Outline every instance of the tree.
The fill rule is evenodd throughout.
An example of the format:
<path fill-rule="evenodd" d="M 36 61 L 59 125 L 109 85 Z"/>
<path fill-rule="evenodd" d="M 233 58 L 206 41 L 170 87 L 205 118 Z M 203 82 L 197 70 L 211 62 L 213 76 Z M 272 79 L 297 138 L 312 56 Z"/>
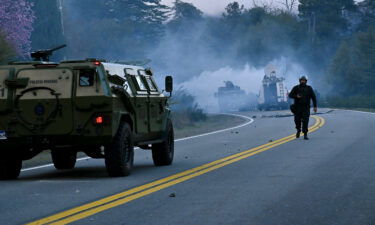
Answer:
<path fill-rule="evenodd" d="M 311 37 L 311 42 L 314 43 L 321 41 L 325 41 L 330 39 L 337 38 L 343 34 L 348 26 L 346 19 L 343 15 L 344 10 L 353 10 L 355 5 L 353 0 L 332 0 L 328 1 L 324 0 L 299 0 L 300 3 L 298 7 L 299 15 L 300 18 L 307 22 L 308 27 L 308 31 Z"/>
<path fill-rule="evenodd" d="M 342 96 L 354 96 L 359 95 L 366 96 L 375 96 L 375 88 L 374 90 L 375 83 L 375 29 L 373 28 L 366 32 L 360 32 L 354 36 L 351 40 L 343 43 L 338 50 L 331 64 L 328 79 L 329 82 L 333 87 L 335 93 Z"/>
<path fill-rule="evenodd" d="M 82 0 L 78 1 L 72 0 L 64 0 L 66 28 L 66 36 L 69 48 L 69 57 L 104 57 L 113 59 L 136 58 L 143 58 L 160 40 L 163 37 L 165 28 L 163 24 L 167 18 L 167 7 L 161 4 L 159 0 L 117 0 L 99 1 L 94 3 L 90 0 Z"/>
<path fill-rule="evenodd" d="M 10 44 L 14 46 L 16 53 L 22 57 L 28 57 L 31 49 L 31 43 L 30 39 L 31 33 L 33 29 L 32 25 L 34 20 L 34 13 L 32 9 L 32 4 L 26 0 L 2 0 L 0 6 L 0 29 L 5 36 L 5 38 Z"/>
<path fill-rule="evenodd" d="M 15 52 L 14 49 L 9 43 L 6 39 L 4 35 L 0 33 L 0 64 L 7 63 L 11 58 L 15 56 Z"/>
<path fill-rule="evenodd" d="M 173 20 L 191 20 L 193 21 L 202 19 L 203 12 L 201 11 L 193 5 L 194 4 L 184 2 L 179 0 L 176 0 L 173 5 L 172 9 L 173 13 Z"/>
<path fill-rule="evenodd" d="M 239 5 L 239 3 L 237 2 L 232 2 L 234 3 L 230 3 L 226 6 L 224 14 L 224 18 L 226 16 L 240 16 L 244 11 L 244 5 Z"/>
<path fill-rule="evenodd" d="M 375 25 L 375 1 L 371 0 L 365 0 L 362 2 L 358 3 L 358 6 L 361 13 L 361 18 L 362 19 L 359 30 L 365 31 L 370 27 Z"/>
<path fill-rule="evenodd" d="M 62 17 L 62 13 L 59 8 L 60 1 L 52 0 L 54 1 L 36 0 L 31 0 L 33 4 L 32 8 L 35 14 L 35 19 L 33 25 L 33 31 L 31 34 L 31 46 L 33 50 L 44 49 L 54 47 L 61 44 L 65 43 L 63 23 Z M 62 52 L 65 50 L 60 50 L 53 55 L 53 59 L 61 59 L 63 55 Z"/>
<path fill-rule="evenodd" d="M 279 1 L 280 4 L 284 6 L 287 12 L 292 13 L 292 12 L 295 8 L 298 2 L 296 1 L 298 0 L 282 0 L 284 1 Z"/>
<path fill-rule="evenodd" d="M 177 0 L 173 3 L 172 12 L 171 10 L 172 15 L 172 19 L 167 23 L 167 27 L 169 31 L 174 32 L 178 32 L 184 30 L 191 30 L 191 26 L 195 26 L 196 24 L 197 23 L 203 20 L 203 12 L 196 8 L 193 4 L 184 2 L 179 0 Z"/>
<path fill-rule="evenodd" d="M 225 11 L 223 14 L 223 17 L 226 19 L 230 19 L 234 20 L 239 18 L 244 12 L 244 6 L 239 4 L 238 2 L 232 2 L 234 3 L 230 3 L 226 6 Z"/>

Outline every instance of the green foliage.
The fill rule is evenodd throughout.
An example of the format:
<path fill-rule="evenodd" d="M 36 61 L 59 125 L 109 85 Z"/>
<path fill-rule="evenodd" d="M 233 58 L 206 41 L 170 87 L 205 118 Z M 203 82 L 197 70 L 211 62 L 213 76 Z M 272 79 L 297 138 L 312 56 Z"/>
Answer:
<path fill-rule="evenodd" d="M 172 15 L 172 20 L 167 23 L 167 30 L 168 30 L 175 33 L 178 32 L 180 33 L 184 31 L 184 30 L 188 30 L 190 33 L 191 25 L 198 22 L 199 22 L 204 19 L 203 18 L 203 12 L 196 8 L 193 4 L 180 1 L 181 0 L 176 0 L 173 5 L 172 10 L 174 13 L 174 15 Z"/>
<path fill-rule="evenodd" d="M 240 6 L 238 2 L 232 2 L 234 3 L 229 3 L 227 7 L 225 8 L 225 12 L 223 13 L 223 17 L 227 19 L 236 19 L 240 18 L 243 13 L 245 10 L 243 5 Z"/>
<path fill-rule="evenodd" d="M 187 125 L 191 125 L 197 122 L 206 120 L 207 116 L 203 111 L 198 105 L 194 96 L 193 96 L 186 90 L 182 88 L 181 88 L 174 92 L 173 96 L 170 100 L 170 103 L 172 111 L 172 117 L 176 127 L 182 127 Z"/>
<path fill-rule="evenodd" d="M 373 0 L 364 0 L 364 1 L 359 3 L 359 7 L 361 12 L 362 12 L 361 18 L 361 22 L 359 28 L 359 29 L 364 31 L 368 29 L 370 26 L 375 24 L 375 1 Z"/>
<path fill-rule="evenodd" d="M 153 48 L 160 40 L 164 34 L 164 27 L 163 23 L 166 19 L 167 7 L 161 4 L 159 0 L 119 0 L 97 1 L 84 0 L 77 1 L 73 0 L 65 0 L 64 5 L 66 13 L 64 18 L 67 36 L 69 58 L 95 57 L 111 59 L 128 59 L 141 58 L 148 55 L 146 52 Z"/>
<path fill-rule="evenodd" d="M 310 66 L 309 70 L 317 70 L 316 73 L 323 73 L 329 64 L 344 36 L 348 35 L 349 29 L 349 22 L 345 12 L 351 12 L 355 11 L 355 7 L 354 0 L 299 0 L 300 3 L 298 7 L 299 17 L 305 29 L 304 30 L 306 43 L 304 51 L 307 51 L 303 57 L 304 57 L 306 61 L 310 62 Z"/>
<path fill-rule="evenodd" d="M 59 8 L 58 1 L 32 0 L 33 4 L 32 10 L 33 9 L 35 14 L 35 18 L 33 26 L 34 30 L 31 34 L 31 47 L 33 50 L 46 49 L 58 46 L 65 43 L 62 20 L 61 15 Z M 64 50 L 60 50 L 54 54 L 52 59 L 54 60 L 62 59 Z"/>
<path fill-rule="evenodd" d="M 360 32 L 354 36 L 351 40 L 342 43 L 335 56 L 332 62 L 329 73 L 327 76 L 328 82 L 332 85 L 333 89 L 332 92 L 345 96 L 358 96 L 356 95 L 368 96 L 375 95 L 375 26 L 367 32 Z"/>
<path fill-rule="evenodd" d="M 364 96 L 360 95 L 358 96 L 353 96 L 344 98 L 340 96 L 332 97 L 328 97 L 326 100 L 327 104 L 325 106 L 329 107 L 338 108 L 350 108 L 354 109 L 359 108 L 371 109 L 375 109 L 375 95 L 371 96 Z"/>
<path fill-rule="evenodd" d="M 282 56 L 291 54 L 291 49 L 297 49 L 301 47 L 304 42 L 302 36 L 299 32 L 300 26 L 297 18 L 293 15 L 283 11 L 277 10 L 272 10 L 270 11 L 265 8 L 256 7 L 246 10 L 233 3 L 234 5 L 227 6 L 227 10 L 222 19 L 224 29 L 219 32 L 219 36 L 226 36 L 226 45 L 231 50 L 236 52 L 236 58 L 241 59 L 241 63 L 251 62 L 253 65 L 262 67 L 274 59 Z"/>
<path fill-rule="evenodd" d="M 176 0 L 172 9 L 174 11 L 173 20 L 198 20 L 202 19 L 203 12 L 196 8 L 193 4 L 184 2 L 179 0 Z"/>

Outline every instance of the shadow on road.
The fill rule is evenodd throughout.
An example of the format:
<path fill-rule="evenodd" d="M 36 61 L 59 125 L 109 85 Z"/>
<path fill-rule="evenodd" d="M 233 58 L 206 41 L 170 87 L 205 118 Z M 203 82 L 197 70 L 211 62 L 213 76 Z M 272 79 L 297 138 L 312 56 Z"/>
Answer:
<path fill-rule="evenodd" d="M 116 177 L 109 177 L 107 173 L 106 169 L 104 165 L 102 166 L 98 165 L 96 166 L 92 166 L 78 167 L 74 169 L 70 170 L 57 170 L 45 172 L 40 172 L 41 170 L 36 174 L 24 175 L 28 172 L 24 172 L 18 180 L 12 181 L 15 182 L 20 181 L 20 182 L 24 181 L 47 180 L 80 180 L 105 179 L 116 179 Z M 162 167 L 155 167 L 152 163 L 148 164 L 134 165 L 132 172 L 130 176 L 134 176 L 152 171 L 154 172 L 158 170 L 158 168 L 164 168 Z M 118 178 L 124 178 L 123 176 Z"/>

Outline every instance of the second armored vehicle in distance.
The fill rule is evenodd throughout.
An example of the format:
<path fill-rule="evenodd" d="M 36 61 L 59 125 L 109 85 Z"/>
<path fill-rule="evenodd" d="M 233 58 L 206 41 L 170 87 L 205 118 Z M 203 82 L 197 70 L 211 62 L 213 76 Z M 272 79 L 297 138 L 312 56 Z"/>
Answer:
<path fill-rule="evenodd" d="M 218 87 L 218 92 L 214 94 L 216 95 L 214 96 L 218 98 L 218 103 L 220 111 L 221 112 L 229 112 L 245 110 L 250 107 L 250 103 L 249 98 L 244 90 L 243 90 L 238 86 L 233 84 L 233 82 L 229 81 L 225 81 L 225 86 L 223 87 Z"/>

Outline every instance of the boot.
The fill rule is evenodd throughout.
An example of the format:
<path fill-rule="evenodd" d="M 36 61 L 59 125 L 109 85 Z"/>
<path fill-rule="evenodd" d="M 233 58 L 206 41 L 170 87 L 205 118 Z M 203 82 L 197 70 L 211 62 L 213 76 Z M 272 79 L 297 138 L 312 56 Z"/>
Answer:
<path fill-rule="evenodd" d="M 308 135 L 307 137 L 307 133 L 305 133 L 304 136 L 304 140 L 309 140 Z"/>
<path fill-rule="evenodd" d="M 300 136 L 301 131 L 297 131 L 296 136 L 296 138 L 299 138 Z"/>

